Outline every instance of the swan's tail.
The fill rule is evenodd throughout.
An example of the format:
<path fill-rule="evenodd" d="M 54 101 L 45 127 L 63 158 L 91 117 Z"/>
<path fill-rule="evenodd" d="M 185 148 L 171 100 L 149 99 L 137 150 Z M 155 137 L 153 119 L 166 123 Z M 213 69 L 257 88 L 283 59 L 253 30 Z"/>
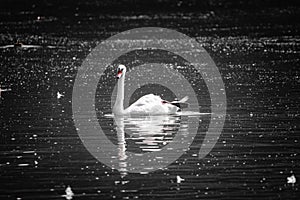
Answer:
<path fill-rule="evenodd" d="M 184 97 L 180 100 L 178 102 L 178 100 L 170 102 L 171 104 L 176 106 L 180 108 L 180 107 L 184 106 L 187 107 L 188 103 L 186 103 L 189 98 L 187 97 L 189 96 L 186 96 Z"/>
<path fill-rule="evenodd" d="M 190 98 L 187 96 L 183 97 L 181 100 L 177 101 L 173 101 L 172 103 L 174 102 L 177 103 L 175 102 L 180 103 L 184 103 Z"/>

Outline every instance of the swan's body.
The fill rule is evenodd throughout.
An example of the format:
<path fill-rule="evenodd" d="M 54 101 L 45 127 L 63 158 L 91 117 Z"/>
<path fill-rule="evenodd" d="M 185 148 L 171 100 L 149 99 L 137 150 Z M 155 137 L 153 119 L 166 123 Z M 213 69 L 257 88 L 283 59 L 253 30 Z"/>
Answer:
<path fill-rule="evenodd" d="M 186 97 L 179 101 L 173 102 L 169 102 L 162 99 L 158 96 L 153 94 L 148 94 L 144 96 L 143 96 L 127 108 L 125 110 L 123 105 L 124 97 L 124 84 L 125 80 L 126 68 L 123 64 L 118 67 L 118 75 L 117 73 L 118 83 L 117 96 L 115 104 L 113 108 L 113 113 L 116 115 L 156 115 L 171 114 L 175 114 L 180 108 L 176 106 L 176 104 L 185 102 L 188 98 Z"/>
<path fill-rule="evenodd" d="M 163 103 L 167 101 L 165 101 L 161 99 L 162 98 L 158 96 L 153 94 L 148 94 L 144 96 L 143 96 L 126 109 L 125 108 L 125 113 L 136 114 L 145 114 L 145 115 L 149 114 L 153 115 L 168 114 L 175 114 L 179 109 L 178 107 L 173 105 L 169 103 Z"/>

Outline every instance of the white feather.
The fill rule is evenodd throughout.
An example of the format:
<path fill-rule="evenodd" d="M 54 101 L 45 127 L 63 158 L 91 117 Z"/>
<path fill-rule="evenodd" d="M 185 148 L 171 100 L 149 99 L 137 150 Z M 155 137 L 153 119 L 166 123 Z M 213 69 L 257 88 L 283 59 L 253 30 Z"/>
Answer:
<path fill-rule="evenodd" d="M 153 94 L 149 94 L 142 97 L 135 102 L 129 107 L 126 110 L 125 108 L 125 113 L 128 114 L 138 114 L 145 115 L 149 114 L 153 115 L 166 114 L 175 114 L 179 109 L 178 107 L 173 105 L 169 103 L 163 103 L 164 101 L 161 97 Z"/>

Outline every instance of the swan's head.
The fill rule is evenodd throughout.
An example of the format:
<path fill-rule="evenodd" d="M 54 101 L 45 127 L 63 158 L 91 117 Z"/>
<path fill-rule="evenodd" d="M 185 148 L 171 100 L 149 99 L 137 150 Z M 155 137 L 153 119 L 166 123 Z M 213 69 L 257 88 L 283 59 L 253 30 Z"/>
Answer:
<path fill-rule="evenodd" d="M 123 76 L 124 76 L 124 75 L 126 71 L 126 67 L 125 66 L 121 64 L 122 65 L 119 65 L 117 70 L 117 74 L 116 78 L 119 79 Z"/>

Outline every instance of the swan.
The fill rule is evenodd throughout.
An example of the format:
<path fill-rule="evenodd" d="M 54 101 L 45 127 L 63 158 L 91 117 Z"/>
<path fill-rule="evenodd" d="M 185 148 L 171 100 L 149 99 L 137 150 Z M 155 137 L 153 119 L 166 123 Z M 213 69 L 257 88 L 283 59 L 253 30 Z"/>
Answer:
<path fill-rule="evenodd" d="M 123 105 L 124 103 L 124 87 L 125 81 L 126 67 L 122 64 L 118 66 L 116 79 L 117 78 L 118 79 L 117 88 L 117 95 L 115 103 L 113 107 L 113 111 L 114 115 L 156 115 L 175 114 L 180 110 L 179 105 L 179 104 L 184 103 L 188 100 L 187 96 L 182 99 L 178 101 L 175 101 L 169 102 L 165 100 L 161 99 L 161 97 L 153 94 L 148 94 L 144 96 L 143 96 L 127 108 L 125 110 Z"/>

